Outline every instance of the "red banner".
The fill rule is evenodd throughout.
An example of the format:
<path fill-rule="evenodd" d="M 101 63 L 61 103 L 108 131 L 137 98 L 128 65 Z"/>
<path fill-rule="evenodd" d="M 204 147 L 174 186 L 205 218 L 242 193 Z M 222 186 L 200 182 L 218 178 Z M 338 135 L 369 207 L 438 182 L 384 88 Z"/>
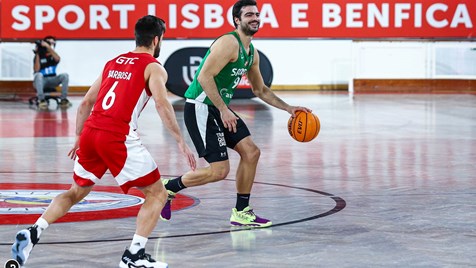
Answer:
<path fill-rule="evenodd" d="M 415 38 L 474 39 L 476 23 L 476 0 L 353 0 L 349 1 L 345 0 L 264 0 L 257 3 L 261 14 L 261 28 L 255 37 L 260 38 L 347 38 L 354 39 L 377 38 Z M 48 0 L 27 0 L 23 1 L 11 0 L 1 0 L 0 15 L 1 19 L 0 36 L 2 40 L 29 40 L 36 39 L 52 34 L 61 39 L 133 39 L 134 25 L 137 19 L 147 14 L 154 14 L 164 19 L 167 24 L 166 38 L 215 38 L 219 35 L 232 29 L 231 7 L 236 0 L 194 0 L 161 0 L 157 1 L 131 0 L 68 0 L 64 1 Z"/>

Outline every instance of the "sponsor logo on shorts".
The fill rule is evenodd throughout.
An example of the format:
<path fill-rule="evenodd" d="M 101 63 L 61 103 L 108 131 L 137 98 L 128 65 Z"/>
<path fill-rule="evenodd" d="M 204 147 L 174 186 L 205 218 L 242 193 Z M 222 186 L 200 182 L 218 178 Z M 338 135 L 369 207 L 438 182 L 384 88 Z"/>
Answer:
<path fill-rule="evenodd" d="M 218 133 L 216 134 L 217 136 L 218 142 L 220 147 L 222 147 L 226 146 L 226 142 L 225 140 L 224 133 Z"/>

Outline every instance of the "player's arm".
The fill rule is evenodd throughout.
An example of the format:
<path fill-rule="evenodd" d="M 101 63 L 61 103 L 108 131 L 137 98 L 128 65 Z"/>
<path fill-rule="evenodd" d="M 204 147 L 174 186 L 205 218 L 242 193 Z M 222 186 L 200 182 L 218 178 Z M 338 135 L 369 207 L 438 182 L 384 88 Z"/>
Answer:
<path fill-rule="evenodd" d="M 148 80 L 148 85 L 155 103 L 155 107 L 161 119 L 168 130 L 172 135 L 178 144 L 181 151 L 186 157 L 190 167 L 195 171 L 196 165 L 195 157 L 183 138 L 178 124 L 176 119 L 174 110 L 167 98 L 167 88 L 166 90 L 167 73 L 163 66 L 157 63 L 151 63 L 146 67 L 145 74 L 145 79 Z"/>
<path fill-rule="evenodd" d="M 275 107 L 286 111 L 294 116 L 297 111 L 302 111 L 311 112 L 311 110 L 305 107 L 296 106 L 292 106 L 288 104 L 276 95 L 269 87 L 265 85 L 259 67 L 259 53 L 255 48 L 254 55 L 254 60 L 253 64 L 248 72 L 247 77 L 252 87 L 253 94 L 267 103 Z"/>
<path fill-rule="evenodd" d="M 84 126 L 84 123 L 90 114 L 96 101 L 102 80 L 102 76 L 99 76 L 96 80 L 91 86 L 85 95 L 81 103 L 78 108 L 76 118 L 76 140 L 73 148 L 69 151 L 68 155 L 72 159 L 76 159 L 76 151 L 79 147 L 79 138 Z"/>
<path fill-rule="evenodd" d="M 236 126 L 237 118 L 228 108 L 222 99 L 219 93 L 219 90 L 216 85 L 214 78 L 228 63 L 236 60 L 239 49 L 239 45 L 235 37 L 231 35 L 224 35 L 216 40 L 210 49 L 210 53 L 204 63 L 197 79 L 208 97 L 214 105 L 220 112 L 222 121 L 225 127 L 230 131 L 236 132 Z"/>

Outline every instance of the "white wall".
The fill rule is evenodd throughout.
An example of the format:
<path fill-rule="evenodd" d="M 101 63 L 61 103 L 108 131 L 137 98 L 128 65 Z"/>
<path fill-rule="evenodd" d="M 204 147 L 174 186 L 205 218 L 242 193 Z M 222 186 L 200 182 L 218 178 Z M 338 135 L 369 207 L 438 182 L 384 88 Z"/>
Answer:
<path fill-rule="evenodd" d="M 456 77 L 476 79 L 476 42 L 444 42 L 408 41 L 354 42 L 350 40 L 322 40 L 318 39 L 288 40 L 267 40 L 255 39 L 254 43 L 256 48 L 262 51 L 270 60 L 274 71 L 273 85 L 300 85 L 347 84 L 351 78 L 423 78 Z M 56 48 L 62 59 L 57 71 L 70 73 L 70 85 L 75 86 L 88 86 L 98 77 L 106 61 L 120 53 L 132 50 L 135 46 L 134 40 L 114 41 L 65 41 L 59 40 Z M 0 79 L 32 79 L 32 61 L 33 55 L 31 51 L 34 45 L 27 43 L 0 43 Z M 165 40 L 159 60 L 163 63 L 176 50 L 186 47 L 208 47 L 213 40 Z M 444 75 L 447 70 L 449 75 Z"/>
<path fill-rule="evenodd" d="M 345 84 L 349 78 L 351 69 L 351 41 L 347 40 L 340 41 L 324 40 L 255 40 L 254 44 L 256 48 L 262 51 L 270 60 L 273 67 L 274 75 L 273 84 L 286 85 Z M 120 53 L 132 50 L 135 45 L 134 41 L 63 41 L 59 40 L 56 49 L 62 58 L 61 62 L 58 67 L 58 72 L 68 72 L 70 76 L 70 85 L 75 86 L 81 86 L 90 85 L 99 75 L 106 61 Z M 214 40 L 165 40 L 159 60 L 163 63 L 176 50 L 186 47 L 208 47 Z M 32 52 L 33 44 L 17 43 L 2 43 L 4 55 L 16 46 L 15 53 L 22 54 L 24 64 L 32 65 Z M 9 72 L 3 67 L 0 77 L 5 78 Z M 32 75 L 29 70 L 26 75 Z"/>

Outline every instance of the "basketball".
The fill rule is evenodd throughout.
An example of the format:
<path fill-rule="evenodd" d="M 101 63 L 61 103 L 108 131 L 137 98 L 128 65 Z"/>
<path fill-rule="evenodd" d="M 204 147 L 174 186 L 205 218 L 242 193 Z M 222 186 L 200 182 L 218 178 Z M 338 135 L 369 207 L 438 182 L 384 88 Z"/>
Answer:
<path fill-rule="evenodd" d="M 318 117 L 314 114 L 301 111 L 297 111 L 295 118 L 291 117 L 288 121 L 288 132 L 292 138 L 299 142 L 308 142 L 316 138 L 320 130 L 320 122 Z"/>

